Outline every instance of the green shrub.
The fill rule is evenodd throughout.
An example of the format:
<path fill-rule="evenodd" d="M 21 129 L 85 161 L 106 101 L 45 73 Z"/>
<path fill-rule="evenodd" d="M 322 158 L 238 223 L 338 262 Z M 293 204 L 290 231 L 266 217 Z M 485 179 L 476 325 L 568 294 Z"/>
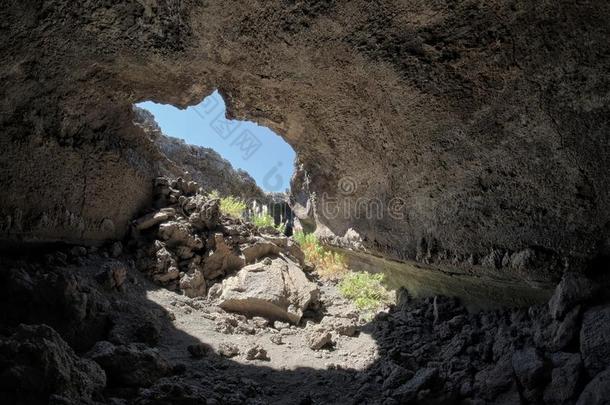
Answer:
<path fill-rule="evenodd" d="M 242 217 L 247 207 L 245 202 L 237 198 L 230 196 L 226 197 L 220 198 L 220 210 L 222 214 L 236 218 Z"/>
<path fill-rule="evenodd" d="M 251 220 L 252 223 L 256 226 L 260 228 L 265 227 L 272 227 L 276 224 L 274 220 L 270 215 L 266 214 L 258 214 L 260 215 L 255 215 Z"/>
<path fill-rule="evenodd" d="M 384 304 L 389 302 L 390 298 L 388 291 L 382 286 L 383 274 L 373 274 L 361 272 L 347 274 L 339 284 L 339 290 L 343 297 L 352 301 L 358 309 L 362 310 L 373 311 L 379 308 Z"/>

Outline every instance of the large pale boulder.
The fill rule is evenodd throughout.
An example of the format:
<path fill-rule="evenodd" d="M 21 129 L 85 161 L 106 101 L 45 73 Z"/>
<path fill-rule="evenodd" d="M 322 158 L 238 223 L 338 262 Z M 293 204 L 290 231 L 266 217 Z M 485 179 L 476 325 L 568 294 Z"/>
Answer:
<path fill-rule="evenodd" d="M 319 292 L 316 286 L 308 280 L 299 266 L 283 255 L 274 259 L 268 258 L 261 262 L 244 267 L 235 275 L 223 281 L 219 304 L 223 309 L 255 316 L 261 316 L 275 320 L 283 320 L 295 323 L 299 322 L 305 309 L 318 298 Z"/>

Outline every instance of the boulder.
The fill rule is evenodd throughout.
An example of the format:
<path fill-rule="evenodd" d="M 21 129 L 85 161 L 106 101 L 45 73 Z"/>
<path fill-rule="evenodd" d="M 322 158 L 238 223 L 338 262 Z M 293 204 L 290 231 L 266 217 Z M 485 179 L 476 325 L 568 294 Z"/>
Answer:
<path fill-rule="evenodd" d="M 255 237 L 247 244 L 241 246 L 241 250 L 243 255 L 245 259 L 246 264 L 251 264 L 262 258 L 269 256 L 275 256 L 279 255 L 282 250 L 279 246 L 261 237 Z"/>
<path fill-rule="evenodd" d="M 594 376 L 607 368 L 610 364 L 610 305 L 604 305 L 591 308 L 584 313 L 580 335 L 580 348 L 586 370 L 590 377 Z"/>
<path fill-rule="evenodd" d="M 577 339 L 580 329 L 580 319 L 581 307 L 579 304 L 564 316 L 563 320 L 554 320 L 545 326 L 543 321 L 536 324 L 536 330 L 537 334 L 535 338 L 537 347 L 544 348 L 554 352 L 564 350 Z"/>
<path fill-rule="evenodd" d="M 172 208 L 164 208 L 160 210 L 146 215 L 134 221 L 134 228 L 139 231 L 146 230 L 156 225 L 169 220 L 175 217 L 175 210 Z"/>
<path fill-rule="evenodd" d="M 544 385 L 543 384 L 545 377 L 545 365 L 542 357 L 535 348 L 529 348 L 516 351 L 512 357 L 512 363 L 514 372 L 520 385 L 524 397 L 530 402 L 535 403 L 539 402 L 540 390 Z"/>
<path fill-rule="evenodd" d="M 548 304 L 551 316 L 555 319 L 562 319 L 572 309 L 579 304 L 584 303 L 594 295 L 595 291 L 595 287 L 592 281 L 580 273 L 566 272 L 561 281 L 556 288 L 555 291 Z"/>
<path fill-rule="evenodd" d="M 516 385 L 514 379 L 514 373 L 512 364 L 510 357 L 502 357 L 493 365 L 478 372 L 475 376 L 475 389 L 478 391 L 480 396 L 486 400 L 492 401 L 502 394 L 516 390 Z"/>
<path fill-rule="evenodd" d="M 310 349 L 315 350 L 319 350 L 332 344 L 332 334 L 326 329 L 322 327 L 318 327 L 309 333 L 306 338 L 306 342 Z"/>
<path fill-rule="evenodd" d="M 267 258 L 263 262 L 250 265 L 243 268 L 235 275 L 224 280 L 222 284 L 222 292 L 218 303 L 223 309 L 255 316 L 261 316 L 273 320 L 283 320 L 294 323 L 298 323 L 307 307 L 318 298 L 319 292 L 316 286 L 308 280 L 302 270 L 292 261 L 284 257 L 280 257 L 273 259 Z"/>
<path fill-rule="evenodd" d="M 608 405 L 610 402 L 610 367 L 595 376 L 587 385 L 581 394 L 576 404 L 577 405 Z"/>
<path fill-rule="evenodd" d="M 195 229 L 200 231 L 207 230 L 213 230 L 219 225 L 220 219 L 220 199 L 208 199 L 200 194 L 194 197 L 188 198 L 183 206 L 184 211 L 188 215 L 189 221 Z"/>
<path fill-rule="evenodd" d="M 434 380 L 438 375 L 438 369 L 434 368 L 424 368 L 417 371 L 415 375 L 411 379 L 394 391 L 392 396 L 401 403 L 407 403 L 416 399 L 419 392 L 432 384 Z"/>
<path fill-rule="evenodd" d="M 114 262 L 105 264 L 100 272 L 96 274 L 96 280 L 106 288 L 110 290 L 121 290 L 126 279 L 127 273 L 127 269 L 126 265 L 121 262 Z"/>
<path fill-rule="evenodd" d="M 145 272 L 149 273 L 154 281 L 160 284 L 165 285 L 179 277 L 179 271 L 177 261 L 174 255 L 161 243 L 157 241 L 160 248 L 154 252 L 152 258 L 145 259 L 141 269 Z"/>
<path fill-rule="evenodd" d="M 569 403 L 575 395 L 577 391 L 581 373 L 582 365 L 580 354 L 564 353 L 555 353 L 551 355 L 551 361 L 554 368 L 551 373 L 551 382 L 545 389 L 543 398 L 545 404 L 557 404 L 557 405 Z"/>
<path fill-rule="evenodd" d="M 149 386 L 162 377 L 169 375 L 171 371 L 170 364 L 159 354 L 157 350 L 149 348 L 145 344 L 133 343 L 128 345 L 116 346 L 109 342 L 105 341 L 99 341 L 91 350 L 87 355 L 91 359 L 100 365 L 108 377 L 108 385 L 118 387 L 145 387 Z"/>
<path fill-rule="evenodd" d="M 158 233 L 159 238 L 165 241 L 167 246 L 171 248 L 181 246 L 189 247 L 192 250 L 198 250 L 203 248 L 203 242 L 199 236 L 195 235 L 191 226 L 188 222 L 182 220 L 178 221 L 172 221 L 166 222 L 160 225 Z"/>
<path fill-rule="evenodd" d="M 55 330 L 45 325 L 20 325 L 10 337 L 0 340 L 0 362 L 2 369 L 0 381 L 0 397 L 5 404 L 38 404 L 47 403 L 51 395 L 56 395 L 66 398 L 72 403 L 88 403 L 91 399 L 92 394 L 102 390 L 106 384 L 106 376 L 100 367 L 92 361 L 78 357 L 74 352 Z"/>
<path fill-rule="evenodd" d="M 46 267 L 35 269 L 3 268 L 0 272 L 0 303 L 5 310 L 0 313 L 0 325 L 15 327 L 22 323 L 29 324 L 45 324 L 56 330 L 69 345 L 77 351 L 87 350 L 97 341 L 104 338 L 109 326 L 111 313 L 110 302 L 106 296 L 83 280 L 80 275 L 71 268 Z"/>
<path fill-rule="evenodd" d="M 215 233 L 213 242 L 214 248 L 204 260 L 203 274 L 206 279 L 210 280 L 242 268 L 245 264 L 245 260 L 238 250 L 233 248 L 226 243 L 222 233 Z"/>
<path fill-rule="evenodd" d="M 282 235 L 264 234 L 263 233 L 262 238 L 276 245 L 287 255 L 298 262 L 302 267 L 305 263 L 305 256 L 299 244 L 292 239 Z"/>
<path fill-rule="evenodd" d="M 206 283 L 202 272 L 196 268 L 194 268 L 183 274 L 180 279 L 180 287 L 183 291 L 185 295 L 191 298 L 205 296 L 206 292 Z"/>
<path fill-rule="evenodd" d="M 289 239 L 286 246 L 285 250 L 288 255 L 297 260 L 300 265 L 303 266 L 305 265 L 305 255 L 303 251 L 298 243 L 291 239 Z"/>

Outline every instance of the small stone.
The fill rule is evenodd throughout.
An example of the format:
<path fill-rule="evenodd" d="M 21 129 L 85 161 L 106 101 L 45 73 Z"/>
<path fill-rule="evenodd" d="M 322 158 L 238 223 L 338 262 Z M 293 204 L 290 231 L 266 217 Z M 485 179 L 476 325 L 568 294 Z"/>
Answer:
<path fill-rule="evenodd" d="M 114 243 L 113 243 L 110 250 L 110 253 L 113 258 L 117 258 L 118 257 L 122 254 L 123 250 L 122 242 L 118 241 Z"/>
<path fill-rule="evenodd" d="M 283 340 L 281 335 L 277 334 L 274 334 L 269 337 L 269 340 L 273 343 L 277 345 L 281 345 L 283 344 Z"/>
<path fill-rule="evenodd" d="M 230 343 L 222 343 L 219 345 L 218 352 L 219 354 L 224 357 L 231 358 L 236 356 L 239 355 L 240 351 L 238 347 L 234 344 Z"/>
<path fill-rule="evenodd" d="M 111 290 L 114 289 L 122 289 L 122 288 L 127 276 L 127 269 L 122 262 L 117 262 L 115 263 L 111 263 L 104 265 L 103 270 L 95 276 L 96 280 L 106 288 Z"/>
<path fill-rule="evenodd" d="M 323 348 L 332 344 L 332 337 L 331 333 L 326 330 L 327 329 L 319 328 L 311 332 L 310 332 L 306 339 L 308 347 L 313 350 L 319 350 Z"/>
<path fill-rule="evenodd" d="M 290 326 L 290 324 L 285 322 L 277 321 L 276 320 L 273 324 L 273 325 L 275 329 L 280 331 L 283 329 L 289 328 Z"/>
<path fill-rule="evenodd" d="M 76 257 L 82 257 L 87 255 L 87 250 L 85 247 L 79 246 L 75 246 L 71 248 L 70 252 L 71 256 Z"/>
<path fill-rule="evenodd" d="M 266 319 L 261 317 L 254 317 L 253 316 L 252 321 L 256 327 L 262 329 L 268 327 L 270 322 Z"/>
<path fill-rule="evenodd" d="M 333 317 L 325 317 L 322 321 L 322 325 L 323 325 L 336 332 L 340 335 L 352 337 L 357 333 L 358 329 L 357 322 L 353 319 Z"/>
<path fill-rule="evenodd" d="M 246 359 L 249 360 L 269 360 L 269 357 L 267 355 L 267 351 L 259 345 L 256 345 L 247 350 L 246 355 Z"/>

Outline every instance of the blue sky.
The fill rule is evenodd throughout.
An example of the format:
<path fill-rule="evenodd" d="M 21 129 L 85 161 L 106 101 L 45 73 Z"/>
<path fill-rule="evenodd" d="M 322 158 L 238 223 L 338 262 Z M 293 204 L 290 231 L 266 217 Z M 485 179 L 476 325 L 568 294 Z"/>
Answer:
<path fill-rule="evenodd" d="M 295 154 L 291 147 L 280 137 L 269 129 L 249 121 L 227 120 L 225 116 L 226 109 L 224 101 L 216 90 L 212 95 L 208 96 L 201 104 L 181 110 L 170 105 L 158 104 L 151 102 L 144 102 L 136 105 L 153 113 L 163 132 L 167 135 L 183 139 L 190 144 L 208 147 L 213 149 L 230 162 L 236 168 L 241 168 L 250 174 L 256 181 L 259 186 L 266 191 L 283 191 L 288 188 L 294 167 Z"/>

